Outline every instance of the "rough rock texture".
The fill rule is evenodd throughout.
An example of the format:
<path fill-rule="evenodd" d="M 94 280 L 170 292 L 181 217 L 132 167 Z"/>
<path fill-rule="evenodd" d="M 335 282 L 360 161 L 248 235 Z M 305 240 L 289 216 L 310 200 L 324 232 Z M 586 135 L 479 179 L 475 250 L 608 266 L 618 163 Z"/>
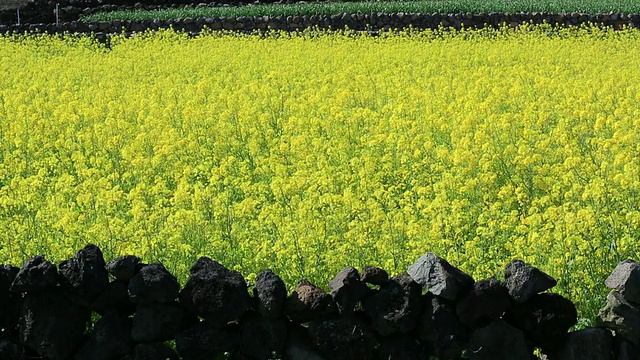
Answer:
<path fill-rule="evenodd" d="M 375 346 L 377 342 L 374 334 L 368 326 L 363 322 L 351 317 L 341 317 L 341 318 L 321 320 L 311 322 L 309 329 L 309 333 L 313 343 L 328 359 L 342 360 L 360 359 L 362 360 L 373 359 Z"/>
<path fill-rule="evenodd" d="M 529 265 L 520 260 L 514 260 L 506 266 L 504 271 L 505 277 L 504 285 L 508 290 L 509 294 L 516 303 L 521 303 L 526 301 L 536 294 L 548 290 L 556 285 L 557 281 L 545 273 L 536 268 Z"/>
<path fill-rule="evenodd" d="M 577 312 L 573 303 L 567 299 L 557 294 L 547 293 L 534 295 L 531 299 L 523 303 L 518 304 L 508 312 L 507 319 L 512 325 L 524 331 L 528 338 L 532 341 L 534 345 L 541 347 L 546 352 L 552 352 L 561 346 L 567 335 L 568 329 L 577 323 Z"/>
<path fill-rule="evenodd" d="M 306 280 L 300 280 L 292 293 L 287 299 L 285 303 L 285 314 L 294 322 L 299 323 L 303 323 L 334 315 L 338 312 L 331 295 L 327 294 L 320 288 L 312 284 Z"/>
<path fill-rule="evenodd" d="M 624 337 L 615 335 L 614 340 L 614 355 L 613 359 L 620 360 L 640 360 L 640 347 L 625 339 Z"/>
<path fill-rule="evenodd" d="M 119 314 L 115 311 L 109 311 L 95 323 L 92 335 L 84 344 L 73 359 L 76 360 L 109 360 L 131 353 L 134 344 L 131 338 L 131 319 L 124 315 Z"/>
<path fill-rule="evenodd" d="M 422 346 L 412 337 L 403 333 L 402 335 L 393 335 L 389 337 L 384 337 L 380 339 L 380 345 L 377 358 L 379 359 L 392 360 L 426 360 L 429 358 L 429 354 L 426 349 Z"/>
<path fill-rule="evenodd" d="M 130 279 L 128 286 L 128 292 L 131 301 L 138 304 L 165 303 L 173 302 L 178 297 L 179 285 L 175 276 L 168 272 L 162 264 L 151 264 L 144 267 L 135 275 Z"/>
<path fill-rule="evenodd" d="M 103 316 L 108 309 L 116 310 L 125 315 L 132 315 L 135 311 L 137 305 L 130 301 L 128 290 L 128 283 L 120 280 L 111 281 L 104 290 L 94 301 L 90 306 L 92 310 Z"/>
<path fill-rule="evenodd" d="M 237 326 L 229 325 L 222 328 L 213 325 L 206 321 L 200 321 L 179 334 L 176 338 L 176 347 L 178 354 L 182 360 L 210 360 L 225 352 L 230 352 L 236 349 L 240 345 L 239 330 Z"/>
<path fill-rule="evenodd" d="M 59 272 L 61 276 L 60 283 L 64 286 L 79 293 L 86 301 L 91 302 L 106 288 L 109 282 L 107 271 L 105 269 L 106 264 L 101 250 L 95 245 L 90 244 L 76 253 L 74 257 L 59 264 Z"/>
<path fill-rule="evenodd" d="M 283 354 L 284 348 L 288 333 L 288 321 L 284 318 L 270 318 L 251 313 L 245 316 L 242 321 L 241 338 L 241 353 L 251 358 L 260 359 L 269 359 L 273 351 L 277 354 Z"/>
<path fill-rule="evenodd" d="M 499 281 L 494 278 L 490 278 L 476 282 L 469 293 L 458 301 L 456 309 L 457 315 L 461 322 L 470 328 L 475 328 L 485 326 L 502 316 L 511 306 L 511 302 L 508 291 Z"/>
<path fill-rule="evenodd" d="M 15 293 L 33 293 L 46 291 L 52 289 L 59 283 L 58 272 L 55 266 L 50 262 L 46 260 L 44 256 L 40 255 L 27 260 L 16 275 L 14 280 L 9 290 Z"/>
<path fill-rule="evenodd" d="M 286 359 L 313 360 L 326 360 L 315 346 L 314 346 L 306 328 L 300 325 L 292 324 L 285 346 L 284 354 Z"/>
<path fill-rule="evenodd" d="M 17 303 L 19 295 L 10 292 L 10 287 L 19 271 L 19 268 L 8 265 L 0 265 L 0 329 L 5 329 L 10 327 L 17 322 L 16 312 L 12 310 L 18 305 Z"/>
<path fill-rule="evenodd" d="M 26 359 L 25 352 L 24 348 L 20 345 L 8 339 L 0 338 L 0 359 L 15 360 L 22 360 Z"/>
<path fill-rule="evenodd" d="M 159 342 L 174 339 L 179 332 L 194 324 L 197 320 L 194 314 L 190 314 L 183 306 L 177 303 L 155 304 L 144 304 L 137 307 L 133 320 L 131 336 L 136 342 Z"/>
<path fill-rule="evenodd" d="M 353 311 L 357 303 L 369 294 L 370 290 L 365 283 L 361 281 L 358 271 L 352 267 L 345 267 L 329 282 L 329 290 L 341 314 L 351 314 Z"/>
<path fill-rule="evenodd" d="M 267 317 L 278 318 L 283 315 L 285 301 L 287 297 L 287 290 L 285 285 L 281 278 L 270 270 L 264 270 L 257 275 L 254 288 L 253 287 L 254 302 L 254 306 L 257 312 L 263 316 Z"/>
<path fill-rule="evenodd" d="M 169 347 L 163 343 L 159 342 L 152 343 L 142 343 L 135 346 L 134 351 L 134 360 L 178 360 L 180 359 L 176 352 Z"/>
<path fill-rule="evenodd" d="M 473 278 L 451 265 L 445 260 L 432 253 L 426 253 L 416 262 L 408 268 L 407 272 L 415 282 L 426 288 L 432 293 L 449 300 L 456 300 L 470 289 L 474 282 Z"/>
<path fill-rule="evenodd" d="M 366 266 L 362 269 L 361 276 L 361 281 L 367 283 L 374 285 L 381 285 L 388 281 L 389 277 L 388 273 L 384 270 L 377 267 L 371 266 Z"/>
<path fill-rule="evenodd" d="M 139 257 L 132 255 L 125 255 L 112 260 L 108 262 L 105 266 L 106 271 L 119 280 L 127 282 L 140 270 L 140 263 L 141 259 Z"/>
<path fill-rule="evenodd" d="M 640 264 L 632 260 L 627 259 L 619 263 L 609 277 L 605 280 L 605 284 L 608 288 L 617 290 L 623 296 L 626 301 L 636 305 L 640 305 Z"/>
<path fill-rule="evenodd" d="M 59 290 L 53 290 L 43 294 L 28 294 L 23 301 L 19 326 L 20 340 L 23 344 L 31 348 L 41 355 L 51 360 L 69 360 L 82 344 L 84 331 L 90 318 L 90 310 L 82 308 L 70 300 L 66 294 Z"/>
<path fill-rule="evenodd" d="M 236 271 L 230 270 L 218 263 L 206 257 L 200 257 L 190 270 L 190 276 L 188 280 L 180 294 L 180 301 L 186 308 L 207 320 L 212 324 L 222 326 L 231 321 L 238 319 L 251 305 L 251 298 L 248 292 L 247 285 L 242 275 Z"/>
<path fill-rule="evenodd" d="M 408 332 L 416 327 L 421 309 L 421 287 L 407 274 L 402 274 L 392 278 L 386 283 L 380 287 L 380 290 L 368 297 L 363 302 L 363 306 L 365 311 L 371 320 L 373 328 L 381 335 L 388 335 L 400 332 Z"/>
<path fill-rule="evenodd" d="M 530 359 L 533 355 L 533 349 L 528 345 L 523 332 L 515 328 L 502 320 L 496 320 L 486 326 L 475 330 L 471 333 L 468 345 L 468 354 L 470 359 L 475 360 L 495 360 Z"/>
<path fill-rule="evenodd" d="M 597 317 L 597 325 L 606 328 L 613 330 L 619 335 L 625 338 L 636 345 L 640 345 L 640 311 L 624 299 L 620 293 L 613 291 L 607 297 L 607 302 L 604 308 L 601 309 Z"/>
<path fill-rule="evenodd" d="M 560 350 L 548 355 L 551 360 L 608 360 L 612 359 L 613 349 L 613 337 L 610 331 L 606 329 L 595 328 L 586 329 L 570 333 L 567 338 L 564 344 Z"/>
<path fill-rule="evenodd" d="M 466 343 L 468 339 L 468 332 L 466 327 L 461 323 L 456 314 L 456 306 L 454 302 L 438 297 L 430 293 L 426 293 L 423 297 L 422 301 L 423 305 L 423 309 L 418 328 L 417 336 L 420 341 L 427 346 L 441 359 L 453 359 L 461 357 L 462 353 L 466 347 Z"/>

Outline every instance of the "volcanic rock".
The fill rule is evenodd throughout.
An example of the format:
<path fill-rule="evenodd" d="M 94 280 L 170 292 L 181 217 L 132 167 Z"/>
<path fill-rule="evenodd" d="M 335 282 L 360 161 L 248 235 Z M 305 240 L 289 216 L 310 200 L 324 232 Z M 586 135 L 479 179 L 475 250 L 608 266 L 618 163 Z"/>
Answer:
<path fill-rule="evenodd" d="M 173 302 L 178 297 L 179 285 L 175 276 L 168 272 L 162 264 L 151 264 L 144 267 L 135 275 L 130 279 L 128 286 L 128 292 L 131 301 L 138 304 L 165 303 Z"/>
<path fill-rule="evenodd" d="M 432 253 L 426 253 L 416 262 L 408 268 L 407 272 L 415 282 L 426 288 L 432 293 L 446 299 L 455 301 L 469 290 L 474 282 L 473 278 L 451 265 L 445 260 Z"/>
<path fill-rule="evenodd" d="M 553 287 L 557 284 L 556 280 L 538 269 L 527 264 L 520 260 L 514 260 L 506 266 L 504 271 L 505 277 L 504 285 L 508 290 L 509 294 L 516 303 L 521 303 L 526 301 L 534 295 L 547 290 Z"/>
<path fill-rule="evenodd" d="M 17 293 L 33 293 L 46 291 L 54 288 L 58 283 L 58 272 L 55 266 L 51 262 L 47 261 L 43 255 L 39 255 L 27 260 L 16 275 L 14 280 L 10 287 L 10 291 Z"/>
<path fill-rule="evenodd" d="M 237 319 L 251 306 L 251 300 L 245 280 L 239 272 L 228 269 L 216 262 L 206 257 L 200 257 L 190 270 L 190 276 L 180 295 L 180 301 L 186 308 L 207 320 L 212 324 L 223 326 L 229 322 Z"/>
<path fill-rule="evenodd" d="M 253 289 L 253 293 L 255 301 L 255 308 L 258 313 L 266 317 L 277 318 L 281 317 L 283 314 L 284 305 L 287 297 L 287 290 L 285 285 L 281 278 L 270 270 L 264 270 L 257 275 L 255 284 Z"/>
<path fill-rule="evenodd" d="M 368 297 L 363 302 L 363 306 L 365 311 L 371 320 L 373 328 L 380 334 L 384 336 L 400 332 L 406 332 L 410 331 L 416 327 L 419 317 L 421 309 L 421 287 L 406 273 L 391 278 L 386 284 L 380 286 L 380 290 Z"/>
<path fill-rule="evenodd" d="M 369 294 L 369 289 L 366 284 L 361 281 L 358 271 L 352 267 L 345 267 L 329 283 L 329 289 L 338 309 L 341 314 L 348 314 L 352 313 L 357 303 Z"/>
<path fill-rule="evenodd" d="M 508 291 L 499 281 L 494 278 L 489 278 L 475 283 L 469 293 L 458 301 L 456 309 L 457 315 L 461 322 L 471 328 L 475 328 L 485 326 L 502 316 L 511 306 L 511 302 Z"/>
<path fill-rule="evenodd" d="M 337 311 L 336 306 L 331 296 L 318 287 L 303 279 L 298 282 L 293 292 L 287 299 L 285 303 L 285 314 L 293 321 L 299 323 L 303 323 L 334 315 Z"/>

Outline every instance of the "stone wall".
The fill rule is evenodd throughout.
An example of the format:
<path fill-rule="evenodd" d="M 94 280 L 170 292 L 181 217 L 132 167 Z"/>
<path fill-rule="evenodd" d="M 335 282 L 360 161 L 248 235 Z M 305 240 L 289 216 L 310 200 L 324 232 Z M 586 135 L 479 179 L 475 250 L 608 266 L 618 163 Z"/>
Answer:
<path fill-rule="evenodd" d="M 76 21 L 53 24 L 0 25 L 0 33 L 13 32 L 20 33 L 33 32 L 94 34 L 99 40 L 104 40 L 115 34 L 124 32 L 131 34 L 151 29 L 172 28 L 192 34 L 198 34 L 205 28 L 216 30 L 228 30 L 249 32 L 266 30 L 301 31 L 308 28 L 329 29 L 343 29 L 347 27 L 352 30 L 373 32 L 407 28 L 422 29 L 436 29 L 441 26 L 458 29 L 467 28 L 499 27 L 505 24 L 515 26 L 525 23 L 541 24 L 545 23 L 561 26 L 577 26 L 589 23 L 620 29 L 624 27 L 640 28 L 640 14 L 585 14 L 516 13 L 512 14 L 498 13 L 476 14 L 414 14 L 396 13 L 346 14 L 334 15 L 290 16 L 222 18 L 218 17 L 191 19 L 95 22 L 84 23 Z"/>
<path fill-rule="evenodd" d="M 576 308 L 570 300 L 547 291 L 556 285 L 556 280 L 522 261 L 514 260 L 504 268 L 504 282 L 491 278 L 477 281 L 432 253 L 426 253 L 403 273 L 392 277 L 378 267 L 365 267 L 359 271 L 352 267 L 343 268 L 328 284 L 329 293 L 306 280 L 299 280 L 291 294 L 277 274 L 269 270 L 261 271 L 250 288 L 241 274 L 203 256 L 191 268 L 189 278 L 182 288 L 175 277 L 161 264 L 143 264 L 137 256 L 129 255 L 106 262 L 98 246 L 88 245 L 72 258 L 54 266 L 42 255 L 29 259 L 20 269 L 9 265 L 0 265 L 0 359 L 123 359 L 153 360 L 162 359 L 212 359 L 225 354 L 232 359 L 427 359 L 431 356 L 442 359 L 459 358 L 482 359 L 533 359 L 536 347 L 549 359 L 638 359 L 640 355 L 640 264 L 630 260 L 621 262 L 604 284 L 612 290 L 598 318 L 598 327 L 568 332 L 577 322 Z"/>

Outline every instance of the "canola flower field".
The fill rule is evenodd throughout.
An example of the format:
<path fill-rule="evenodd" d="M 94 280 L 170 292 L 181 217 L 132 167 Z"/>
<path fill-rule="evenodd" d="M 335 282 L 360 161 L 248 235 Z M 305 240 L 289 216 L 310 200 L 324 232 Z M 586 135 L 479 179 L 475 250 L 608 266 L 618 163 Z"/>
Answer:
<path fill-rule="evenodd" d="M 377 265 L 397 275 L 426 251 L 434 252 L 479 280 L 491 276 L 501 277 L 504 264 L 518 257 L 560 280 L 556 290 L 576 303 L 583 323 L 592 321 L 607 292 L 602 282 L 620 260 L 640 257 L 640 135 L 640 32 L 636 30 L 615 31 L 589 28 L 552 31 L 548 27 L 454 32 L 428 31 L 374 37 L 339 33 L 247 35 L 211 34 L 192 38 L 169 31 L 115 39 L 110 50 L 87 38 L 0 36 L 0 263 L 18 264 L 39 253 L 56 262 L 66 259 L 89 242 L 101 245 L 107 260 L 126 254 L 137 254 L 147 262 L 161 261 L 184 282 L 194 261 L 203 254 L 243 273 L 251 281 L 260 270 L 271 268 L 291 286 L 303 276 L 323 287 L 343 266 Z"/>

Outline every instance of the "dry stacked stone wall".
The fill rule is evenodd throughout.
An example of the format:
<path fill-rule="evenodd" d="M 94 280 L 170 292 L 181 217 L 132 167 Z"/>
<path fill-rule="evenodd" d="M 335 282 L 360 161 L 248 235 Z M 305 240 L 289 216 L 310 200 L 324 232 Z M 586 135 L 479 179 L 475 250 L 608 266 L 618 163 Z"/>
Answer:
<path fill-rule="evenodd" d="M 621 262 L 604 284 L 612 290 L 597 319 L 598 327 L 568 332 L 577 322 L 576 308 L 570 300 L 549 291 L 557 281 L 538 269 L 517 259 L 506 265 L 503 282 L 492 278 L 477 281 L 433 253 L 426 253 L 403 273 L 390 277 L 384 269 L 368 266 L 359 270 L 352 267 L 343 268 L 328 284 L 328 292 L 306 280 L 300 280 L 291 293 L 277 274 L 269 270 L 261 271 L 250 288 L 241 274 L 207 257 L 200 258 L 191 268 L 187 282 L 181 287 L 176 278 L 161 264 L 144 264 L 133 254 L 105 262 L 100 248 L 88 244 L 72 258 L 55 265 L 41 255 L 30 259 L 20 268 L 9 265 L 0 265 L 0 359 L 98 360 L 117 359 L 157 360 L 161 359 L 208 360 L 224 355 L 234 359 L 430 359 L 535 359 L 535 348 L 549 359 L 638 359 L 640 355 L 640 264 L 630 260 Z"/>
<path fill-rule="evenodd" d="M 461 29 L 508 26 L 514 27 L 523 24 L 548 24 L 565 27 L 592 24 L 620 29 L 627 27 L 640 28 L 640 14 L 620 14 L 616 13 L 598 14 L 565 13 L 559 14 L 533 12 L 531 13 L 485 13 L 477 14 L 469 13 L 443 14 L 387 13 L 318 15 L 292 16 L 268 16 L 225 18 L 217 17 L 192 19 L 121 21 L 87 22 L 73 21 L 54 23 L 35 23 L 18 25 L 13 22 L 0 23 L 0 33 L 26 33 L 30 32 L 49 33 L 57 33 L 92 34 L 101 40 L 107 40 L 111 35 L 124 33 L 133 34 L 147 30 L 166 29 L 170 28 L 196 35 L 205 29 L 250 32 L 274 30 L 291 31 L 303 31 L 309 29 L 325 29 L 339 30 L 347 28 L 356 31 L 368 31 L 374 34 L 379 31 L 399 30 L 411 28 L 416 29 L 436 29 L 440 27 Z"/>

